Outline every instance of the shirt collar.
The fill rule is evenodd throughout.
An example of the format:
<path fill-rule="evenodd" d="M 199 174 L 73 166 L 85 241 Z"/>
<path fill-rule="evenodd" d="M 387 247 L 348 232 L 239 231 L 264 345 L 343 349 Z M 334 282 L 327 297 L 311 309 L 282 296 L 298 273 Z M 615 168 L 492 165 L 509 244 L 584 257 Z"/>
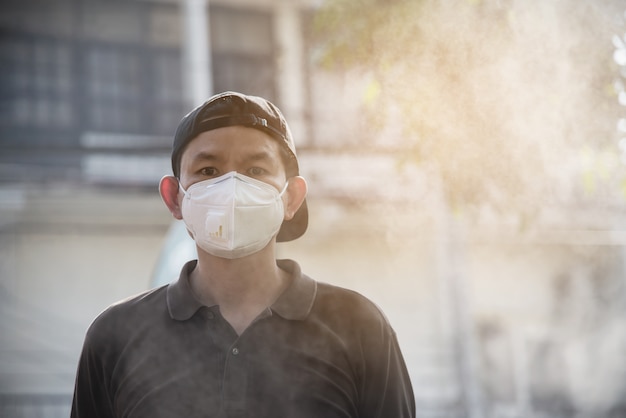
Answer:
<path fill-rule="evenodd" d="M 169 313 L 172 319 L 183 321 L 191 318 L 195 313 L 203 304 L 194 297 L 189 281 L 190 275 L 197 263 L 197 260 L 193 260 L 186 263 L 182 269 L 179 278 L 176 282 L 170 283 L 167 290 L 167 304 Z"/>
<path fill-rule="evenodd" d="M 302 273 L 299 265 L 294 260 L 277 260 L 277 265 L 282 269 L 290 273 L 291 284 L 278 298 L 270 308 L 275 313 L 286 319 L 293 320 L 304 320 L 310 312 L 317 292 L 317 282 Z M 197 263 L 196 259 L 185 264 L 182 269 L 178 280 L 169 285 L 167 291 L 167 304 L 169 313 L 172 319 L 183 321 L 192 317 L 203 304 L 194 297 L 189 281 L 189 277 Z"/>
<path fill-rule="evenodd" d="M 303 320 L 307 317 L 311 310 L 317 293 L 317 283 L 312 279 L 302 273 L 299 264 L 292 260 L 277 260 L 277 265 L 282 269 L 290 273 L 290 278 L 291 282 L 289 286 L 278 298 L 271 307 L 272 311 L 286 319 L 295 320 Z"/>

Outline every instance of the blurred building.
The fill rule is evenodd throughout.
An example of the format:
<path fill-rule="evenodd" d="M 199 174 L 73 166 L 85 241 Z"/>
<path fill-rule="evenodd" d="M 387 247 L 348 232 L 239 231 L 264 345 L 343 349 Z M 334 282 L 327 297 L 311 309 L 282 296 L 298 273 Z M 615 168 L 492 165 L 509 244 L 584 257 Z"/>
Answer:
<path fill-rule="evenodd" d="M 419 417 L 521 417 L 620 416 L 626 396 L 626 324 L 623 319 L 626 281 L 626 222 L 618 207 L 598 211 L 561 209 L 543 214 L 544 229 L 521 236 L 515 227 L 486 217 L 464 231 L 442 209 L 434 182 L 418 168 L 398 165 L 397 133 L 391 128 L 373 134 L 362 121 L 363 78 L 348 72 L 334 72 L 317 67 L 310 29 L 316 0 L 207 0 L 205 10 L 211 91 L 236 90 L 268 97 L 285 112 L 293 131 L 310 191 L 311 224 L 305 237 L 280 247 L 280 256 L 297 259 L 312 277 L 356 289 L 382 306 L 397 331 L 415 387 Z M 158 197 L 157 183 L 168 172 L 171 136 L 182 115 L 195 105 L 188 53 L 193 50 L 186 38 L 190 7 L 203 7 L 199 0 L 5 0 L 0 3 L 0 417 L 67 417 L 77 359 L 86 327 L 108 304 L 149 288 L 172 219 Z"/>
<path fill-rule="evenodd" d="M 107 304 L 148 287 L 162 241 L 171 219 L 160 203 L 156 187 L 161 176 L 170 172 L 169 161 L 172 134 L 179 120 L 193 105 L 184 89 L 190 78 L 185 59 L 185 30 L 189 17 L 184 1 L 12 0 L 0 3 L 0 317 L 0 416 L 68 416 L 77 357 L 86 326 Z M 295 100 L 280 89 L 281 81 L 281 62 L 292 59 L 293 41 L 279 43 L 279 39 L 294 39 L 301 46 L 305 41 L 301 20 L 311 12 L 305 2 L 239 1 L 192 2 L 206 13 L 208 32 L 203 35 L 210 48 L 214 91 L 231 89 L 262 95 L 285 107 L 304 131 L 305 85 L 297 86 L 301 94 Z"/>
<path fill-rule="evenodd" d="M 192 104 L 184 102 L 183 28 L 184 2 L 168 1 L 27 0 L 3 2 L 0 16 L 2 77 L 2 104 L 1 123 L 3 180 L 122 184 L 151 184 L 154 172 L 162 173 L 163 166 L 157 165 L 157 159 L 167 154 L 173 129 Z M 279 102 L 277 84 L 278 46 L 275 40 L 277 7 L 271 2 L 214 2 L 209 6 L 214 87 L 216 91 L 235 89 L 268 97 Z M 285 7 L 297 14 L 304 12 L 295 4 L 285 2 Z M 124 179 L 117 178 L 116 170 L 126 170 Z M 113 160 L 107 158 L 112 153 L 117 155 Z"/>
<path fill-rule="evenodd" d="M 148 288 L 171 217 L 161 203 L 156 187 L 161 176 L 170 172 L 169 155 L 172 135 L 181 116 L 210 93 L 197 84 L 190 63 L 196 58 L 187 33 L 188 26 L 203 10 L 207 31 L 200 40 L 209 50 L 212 91 L 236 90 L 269 98 L 284 110 L 303 155 L 314 148 L 315 137 L 319 138 L 319 147 L 345 148 L 348 123 L 337 123 L 338 114 L 349 119 L 345 80 L 322 73 L 311 75 L 309 28 L 313 9 L 311 1 L 238 0 L 185 1 L 171 0 L 11 0 L 0 3 L 0 318 L 0 416 L 67 416 L 77 358 L 87 325 L 108 304 Z M 310 155 L 324 162 L 327 152 Z M 315 129 L 312 119 L 322 123 Z"/>

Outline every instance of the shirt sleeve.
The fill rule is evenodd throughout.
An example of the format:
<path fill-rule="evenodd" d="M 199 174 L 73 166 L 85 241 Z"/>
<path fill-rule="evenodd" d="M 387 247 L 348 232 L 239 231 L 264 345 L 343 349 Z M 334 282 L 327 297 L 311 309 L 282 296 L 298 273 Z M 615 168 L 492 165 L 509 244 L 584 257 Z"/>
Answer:
<path fill-rule="evenodd" d="M 109 391 L 110 386 L 108 377 L 109 371 L 102 357 L 102 339 L 98 333 L 96 328 L 92 326 L 87 333 L 78 365 L 76 376 L 74 393 L 70 418 L 113 418 L 116 416 L 113 410 L 111 398 Z"/>
<path fill-rule="evenodd" d="M 415 400 L 411 381 L 395 333 L 386 321 L 380 330 L 368 333 L 366 345 L 362 347 L 364 358 L 360 396 L 360 418 L 384 418 L 388 417 L 401 418 L 414 418 L 416 414 Z"/>

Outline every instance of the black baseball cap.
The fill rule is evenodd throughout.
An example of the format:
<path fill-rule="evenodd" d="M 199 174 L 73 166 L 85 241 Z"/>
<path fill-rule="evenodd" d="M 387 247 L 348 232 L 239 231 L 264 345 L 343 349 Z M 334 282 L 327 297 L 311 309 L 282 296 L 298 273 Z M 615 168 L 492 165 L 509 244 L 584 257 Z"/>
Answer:
<path fill-rule="evenodd" d="M 293 138 L 285 118 L 280 110 L 271 102 L 261 97 L 229 91 L 215 95 L 183 117 L 177 128 L 174 138 L 171 160 L 174 175 L 179 178 L 181 157 L 187 145 L 202 132 L 230 126 L 244 126 L 260 130 L 274 139 L 283 147 L 285 168 L 288 177 L 299 175 L 299 167 Z M 277 242 L 284 242 L 293 240 L 304 234 L 308 225 L 308 208 L 305 200 L 292 219 L 283 222 L 277 236 Z"/>

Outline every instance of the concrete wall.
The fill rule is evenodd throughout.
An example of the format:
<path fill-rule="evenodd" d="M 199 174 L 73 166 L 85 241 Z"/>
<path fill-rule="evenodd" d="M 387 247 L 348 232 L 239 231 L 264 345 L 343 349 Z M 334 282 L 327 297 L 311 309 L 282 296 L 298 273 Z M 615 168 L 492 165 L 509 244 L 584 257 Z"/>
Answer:
<path fill-rule="evenodd" d="M 0 289 L 3 302 L 1 323 L 2 361 L 0 365 L 0 392 L 71 393 L 76 362 L 85 330 L 92 319 L 110 303 L 146 289 L 169 221 L 169 212 L 161 206 L 159 196 L 65 187 L 13 188 L 6 186 L 0 192 L 2 198 L 0 238 Z"/>

